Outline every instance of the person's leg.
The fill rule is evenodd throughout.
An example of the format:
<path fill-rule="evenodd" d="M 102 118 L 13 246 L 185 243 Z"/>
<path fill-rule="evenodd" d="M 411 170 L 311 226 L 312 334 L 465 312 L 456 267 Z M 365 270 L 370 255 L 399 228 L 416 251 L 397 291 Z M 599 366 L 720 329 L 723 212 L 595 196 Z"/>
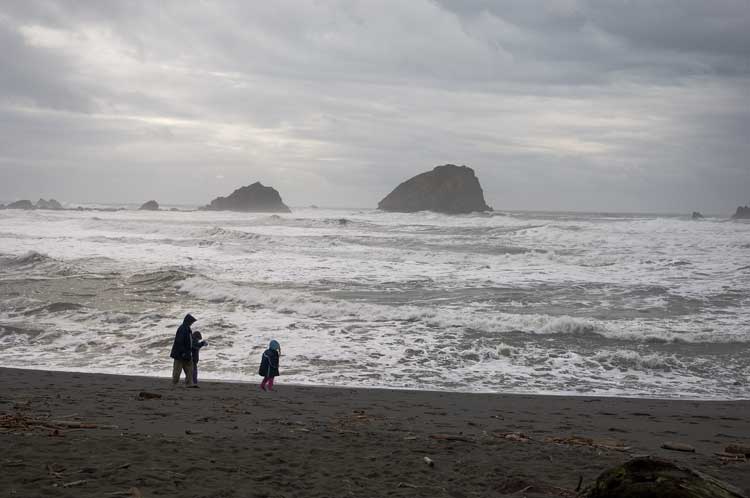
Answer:
<path fill-rule="evenodd" d="M 193 382 L 192 364 L 192 360 L 183 361 L 183 367 L 185 374 L 185 382 L 187 387 L 191 387 L 194 385 Z"/>
<path fill-rule="evenodd" d="M 269 392 L 270 391 L 273 391 L 274 377 L 269 377 L 268 384 L 267 383 Z"/>
<path fill-rule="evenodd" d="M 197 362 L 193 361 L 192 364 L 192 375 L 193 383 L 197 385 L 198 383 L 198 366 Z"/>
<path fill-rule="evenodd" d="M 182 368 L 181 361 L 176 359 L 174 359 L 172 377 L 172 383 L 173 385 L 177 385 L 179 381 L 180 375 Z"/>
<path fill-rule="evenodd" d="M 268 381 L 269 378 L 268 377 L 264 377 L 260 385 L 260 389 L 261 389 L 265 391 L 266 389 L 266 385 Z"/>

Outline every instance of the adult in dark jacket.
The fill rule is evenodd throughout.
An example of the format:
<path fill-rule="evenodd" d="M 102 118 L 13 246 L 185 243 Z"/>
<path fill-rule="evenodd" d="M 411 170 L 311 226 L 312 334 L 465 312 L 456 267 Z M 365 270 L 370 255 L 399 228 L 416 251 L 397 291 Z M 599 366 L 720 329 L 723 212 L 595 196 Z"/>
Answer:
<path fill-rule="evenodd" d="M 194 387 L 192 371 L 192 333 L 191 326 L 196 320 L 191 314 L 187 314 L 184 319 L 182 324 L 177 330 L 170 356 L 174 360 L 172 377 L 173 385 L 177 385 L 180 378 L 181 372 L 185 372 L 185 382 L 187 387 Z"/>
<path fill-rule="evenodd" d="M 201 332 L 197 331 L 192 331 L 192 376 L 193 382 L 196 386 L 198 383 L 198 365 L 200 353 L 200 349 L 208 344 L 207 341 L 203 340 Z"/>
<path fill-rule="evenodd" d="M 273 390 L 274 377 L 279 376 L 280 345 L 276 340 L 272 340 L 269 345 L 269 348 L 263 353 L 261 363 L 258 374 L 264 377 L 260 387 L 263 390 Z"/>

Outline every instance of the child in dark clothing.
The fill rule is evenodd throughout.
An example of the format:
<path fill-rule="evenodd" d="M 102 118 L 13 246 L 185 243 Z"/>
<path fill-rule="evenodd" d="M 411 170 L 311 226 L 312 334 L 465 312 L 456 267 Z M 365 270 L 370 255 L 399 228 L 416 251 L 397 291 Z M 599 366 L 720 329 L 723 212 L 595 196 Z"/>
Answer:
<path fill-rule="evenodd" d="M 273 392 L 274 377 L 279 376 L 280 344 L 275 340 L 271 340 L 268 349 L 263 354 L 259 371 L 259 375 L 263 376 L 263 380 L 260 385 L 260 389 L 264 391 L 268 390 Z"/>
<path fill-rule="evenodd" d="M 193 366 L 192 370 L 193 384 L 197 386 L 198 382 L 198 369 L 199 353 L 200 349 L 208 344 L 207 342 L 202 340 L 202 334 L 198 331 L 192 331 L 192 360 Z"/>

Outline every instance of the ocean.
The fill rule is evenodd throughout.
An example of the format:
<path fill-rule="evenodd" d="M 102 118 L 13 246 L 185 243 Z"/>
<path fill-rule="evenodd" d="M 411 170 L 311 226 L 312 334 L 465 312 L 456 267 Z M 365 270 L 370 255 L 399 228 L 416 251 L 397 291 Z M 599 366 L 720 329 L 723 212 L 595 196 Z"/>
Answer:
<path fill-rule="evenodd" d="M 176 329 L 187 311 L 199 318 L 195 326 L 209 343 L 201 355 L 201 377 L 255 382 L 261 353 L 271 338 L 282 343 L 281 382 L 307 384 L 435 390 L 714 399 L 750 399 L 750 223 L 714 218 L 694 222 L 685 216 L 512 212 L 450 216 L 432 213 L 395 214 L 369 210 L 305 209 L 282 215 L 189 211 L 0 211 L 0 365 L 10 367 L 164 376 L 171 374 L 170 348 Z"/>

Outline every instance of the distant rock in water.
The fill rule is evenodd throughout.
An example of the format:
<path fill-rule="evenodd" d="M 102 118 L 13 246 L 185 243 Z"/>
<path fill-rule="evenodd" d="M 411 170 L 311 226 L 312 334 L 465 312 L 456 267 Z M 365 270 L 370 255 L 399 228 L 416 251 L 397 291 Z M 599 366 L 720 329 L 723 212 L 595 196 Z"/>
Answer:
<path fill-rule="evenodd" d="M 141 205 L 138 210 L 142 210 L 155 211 L 159 210 L 159 204 L 154 200 L 149 200 Z"/>
<path fill-rule="evenodd" d="M 447 165 L 437 166 L 431 171 L 420 174 L 402 183 L 382 200 L 378 203 L 378 208 L 385 211 L 400 212 L 413 212 L 426 210 L 450 214 L 459 214 L 493 210 L 485 202 L 482 189 L 473 169 L 466 166 Z"/>
<path fill-rule="evenodd" d="M 36 209 L 63 210 L 63 206 L 55 199 L 51 199 L 48 201 L 42 198 L 40 198 L 37 202 L 35 206 Z"/>
<path fill-rule="evenodd" d="M 227 197 L 219 197 L 215 199 L 207 206 L 200 208 L 203 210 L 223 210 L 247 212 L 274 212 L 289 213 L 291 211 L 283 202 L 278 192 L 274 188 L 263 186 L 259 181 L 251 185 L 242 187 L 236 190 Z"/>
<path fill-rule="evenodd" d="M 739 208 L 738 206 L 736 213 L 734 214 L 732 218 L 735 219 L 750 219 L 750 207 L 746 206 L 742 207 L 741 205 Z"/>
<path fill-rule="evenodd" d="M 11 203 L 6 206 L 6 209 L 22 209 L 29 210 L 34 209 L 34 207 L 33 203 L 29 200 L 21 200 Z"/>
<path fill-rule="evenodd" d="M 691 217 L 693 220 L 697 220 L 704 219 L 704 217 L 700 212 L 694 211 L 691 216 Z"/>

